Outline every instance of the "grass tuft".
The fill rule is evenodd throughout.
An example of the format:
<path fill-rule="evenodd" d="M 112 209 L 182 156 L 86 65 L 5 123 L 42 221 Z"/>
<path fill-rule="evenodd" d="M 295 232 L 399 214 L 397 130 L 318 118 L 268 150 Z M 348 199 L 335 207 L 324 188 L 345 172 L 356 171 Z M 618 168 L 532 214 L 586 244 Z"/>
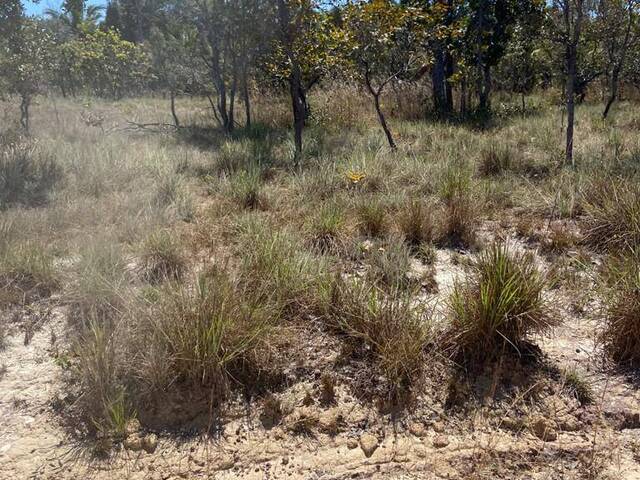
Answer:
<path fill-rule="evenodd" d="M 481 361 L 494 359 L 504 352 L 518 351 L 530 334 L 545 332 L 557 323 L 552 316 L 544 291 L 549 285 L 545 276 L 536 265 L 532 254 L 513 252 L 504 244 L 496 243 L 480 254 L 473 264 L 470 277 L 462 283 L 456 284 L 449 300 L 452 322 L 449 342 L 457 355 L 467 360 Z"/>

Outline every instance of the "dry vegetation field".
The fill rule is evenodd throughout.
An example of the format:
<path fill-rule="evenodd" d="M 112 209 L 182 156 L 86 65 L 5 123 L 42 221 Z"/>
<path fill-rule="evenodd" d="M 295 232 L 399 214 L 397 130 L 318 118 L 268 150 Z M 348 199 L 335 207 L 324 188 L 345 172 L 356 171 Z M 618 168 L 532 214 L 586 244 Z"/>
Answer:
<path fill-rule="evenodd" d="M 601 105 L 581 105 L 576 113 L 576 169 L 560 166 L 563 153 L 562 112 L 552 94 L 529 97 L 526 112 L 517 109 L 520 99 L 496 98 L 492 124 L 424 122 L 416 94 L 387 100 L 400 149 L 391 153 L 366 99 L 347 87 L 316 91 L 301 166 L 294 168 L 286 100 L 257 97 L 255 126 L 227 137 L 213 129 L 206 100 L 179 99 L 178 112 L 185 127 L 176 131 L 151 124 L 169 121 L 166 99 L 135 99 L 119 102 L 43 99 L 33 107 L 31 139 L 5 128 L 0 135 L 0 479 L 355 478 L 583 478 L 640 479 L 640 395 L 636 368 L 640 359 L 640 126 L 640 107 L 622 102 L 608 121 L 601 120 Z M 16 103 L 0 103 L 5 123 L 16 116 Z"/>

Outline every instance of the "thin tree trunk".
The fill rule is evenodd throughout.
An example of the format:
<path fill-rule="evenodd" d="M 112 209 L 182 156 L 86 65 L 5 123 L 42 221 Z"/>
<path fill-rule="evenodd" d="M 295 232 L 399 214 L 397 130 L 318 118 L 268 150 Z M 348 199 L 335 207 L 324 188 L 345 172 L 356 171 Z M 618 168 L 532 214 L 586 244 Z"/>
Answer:
<path fill-rule="evenodd" d="M 250 129 L 251 127 L 251 107 L 249 90 L 248 85 L 248 75 L 246 65 L 243 69 L 242 92 L 244 106 L 245 108 L 245 128 Z"/>
<path fill-rule="evenodd" d="M 175 97 L 176 97 L 175 93 L 173 89 L 171 89 L 170 92 L 170 102 L 171 112 L 174 122 L 175 126 L 179 128 L 180 127 L 180 123 L 175 107 Z"/>
<path fill-rule="evenodd" d="M 394 140 L 391 132 L 387 125 L 386 120 L 381 108 L 380 101 L 380 97 L 384 84 L 377 89 L 374 89 L 372 85 L 368 73 L 365 76 L 365 84 L 369 92 L 373 97 L 376 111 L 378 116 L 379 121 L 387 139 L 388 143 L 392 150 L 397 150 L 397 146 Z"/>
<path fill-rule="evenodd" d="M 449 113 L 447 109 L 447 103 L 445 83 L 446 81 L 444 55 L 443 47 L 439 44 L 435 47 L 434 58 L 434 62 L 431 73 L 433 104 L 434 110 L 437 116 L 442 117 Z"/>
<path fill-rule="evenodd" d="M 302 134 L 305 123 L 306 110 L 300 69 L 298 65 L 294 64 L 289 80 L 290 86 L 290 91 L 294 121 L 294 133 L 295 155 L 294 162 L 296 167 L 298 166 L 302 155 L 302 150 L 303 146 L 302 141 Z"/>
<path fill-rule="evenodd" d="M 604 120 L 606 119 L 613 104 L 617 98 L 618 92 L 618 81 L 619 73 L 618 69 L 614 69 L 611 78 L 610 84 L 609 97 L 602 115 Z"/>
<path fill-rule="evenodd" d="M 21 99 L 21 103 L 20 107 L 21 117 L 20 121 L 21 125 L 28 134 L 30 130 L 30 116 L 29 109 L 31 101 L 30 95 L 26 94 L 27 95 L 22 95 Z"/>
<path fill-rule="evenodd" d="M 566 163 L 575 166 L 573 154 L 574 121 L 575 113 L 575 98 L 576 60 L 576 45 L 570 43 L 566 48 L 567 73 L 566 90 L 566 99 L 567 121 L 566 136 L 565 159 Z"/>

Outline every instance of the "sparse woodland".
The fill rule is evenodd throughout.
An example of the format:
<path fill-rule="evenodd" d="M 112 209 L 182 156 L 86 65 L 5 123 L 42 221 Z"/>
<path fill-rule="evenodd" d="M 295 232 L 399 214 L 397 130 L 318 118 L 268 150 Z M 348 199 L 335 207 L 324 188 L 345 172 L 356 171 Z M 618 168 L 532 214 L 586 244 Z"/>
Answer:
<path fill-rule="evenodd" d="M 0 478 L 78 479 L 277 478 L 533 478 L 628 479 L 640 477 L 640 8 L 636 0 L 436 0 L 322 2 L 315 0 L 110 0 L 104 8 L 81 0 L 64 0 L 62 7 L 31 18 L 20 0 L 2 0 L 0 10 Z"/>

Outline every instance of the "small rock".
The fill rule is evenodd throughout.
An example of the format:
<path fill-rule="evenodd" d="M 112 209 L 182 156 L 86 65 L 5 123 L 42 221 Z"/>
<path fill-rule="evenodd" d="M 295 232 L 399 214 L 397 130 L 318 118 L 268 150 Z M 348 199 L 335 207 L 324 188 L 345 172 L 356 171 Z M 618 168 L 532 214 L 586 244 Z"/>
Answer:
<path fill-rule="evenodd" d="M 360 436 L 360 445 L 366 457 L 369 458 L 375 451 L 379 445 L 377 437 L 369 433 L 365 433 Z"/>
<path fill-rule="evenodd" d="M 523 426 L 524 426 L 522 421 L 520 419 L 516 419 L 511 417 L 506 417 L 501 420 L 500 426 L 505 429 L 513 431 L 518 431 L 522 430 Z"/>
<path fill-rule="evenodd" d="M 158 444 L 158 440 L 156 435 L 154 434 L 151 434 L 144 436 L 142 440 L 142 447 L 147 453 L 151 453 L 155 452 L 156 449 Z"/>
<path fill-rule="evenodd" d="M 133 434 L 139 432 L 141 428 L 141 424 L 140 424 L 139 420 L 134 418 L 135 419 L 131 419 L 126 423 L 125 430 L 126 434 Z"/>
<path fill-rule="evenodd" d="M 633 411 L 625 410 L 623 413 L 624 417 L 624 421 L 622 427 L 626 429 L 635 429 L 640 428 L 640 411 Z"/>
<path fill-rule="evenodd" d="M 219 460 L 218 465 L 218 469 L 221 470 L 228 470 L 232 468 L 235 464 L 235 460 L 233 456 L 229 455 L 225 455 Z"/>
<path fill-rule="evenodd" d="M 437 433 L 444 433 L 445 431 L 445 426 L 443 422 L 441 421 L 435 421 L 432 426 L 434 431 Z"/>
<path fill-rule="evenodd" d="M 562 431 L 571 432 L 575 432 L 581 430 L 581 425 L 579 421 L 573 416 L 568 415 L 564 417 L 559 421 L 559 427 Z"/>
<path fill-rule="evenodd" d="M 356 438 L 350 437 L 347 441 L 346 446 L 347 444 L 347 448 L 351 450 L 357 448 L 358 446 L 358 442 Z"/>
<path fill-rule="evenodd" d="M 531 429 L 535 436 L 539 438 L 544 441 L 555 441 L 557 438 L 557 433 L 553 425 L 550 421 L 543 417 L 539 416 L 531 423 Z"/>
<path fill-rule="evenodd" d="M 139 451 L 143 449 L 143 440 L 139 434 L 135 433 L 127 436 L 123 443 L 125 449 L 133 451 Z"/>
<path fill-rule="evenodd" d="M 449 445 L 449 440 L 447 436 L 445 435 L 438 435 L 433 441 L 433 446 L 436 448 L 443 448 Z"/>
<path fill-rule="evenodd" d="M 419 438 L 426 436 L 427 431 L 423 424 L 418 422 L 414 422 L 409 425 L 409 429 L 410 433 Z"/>

